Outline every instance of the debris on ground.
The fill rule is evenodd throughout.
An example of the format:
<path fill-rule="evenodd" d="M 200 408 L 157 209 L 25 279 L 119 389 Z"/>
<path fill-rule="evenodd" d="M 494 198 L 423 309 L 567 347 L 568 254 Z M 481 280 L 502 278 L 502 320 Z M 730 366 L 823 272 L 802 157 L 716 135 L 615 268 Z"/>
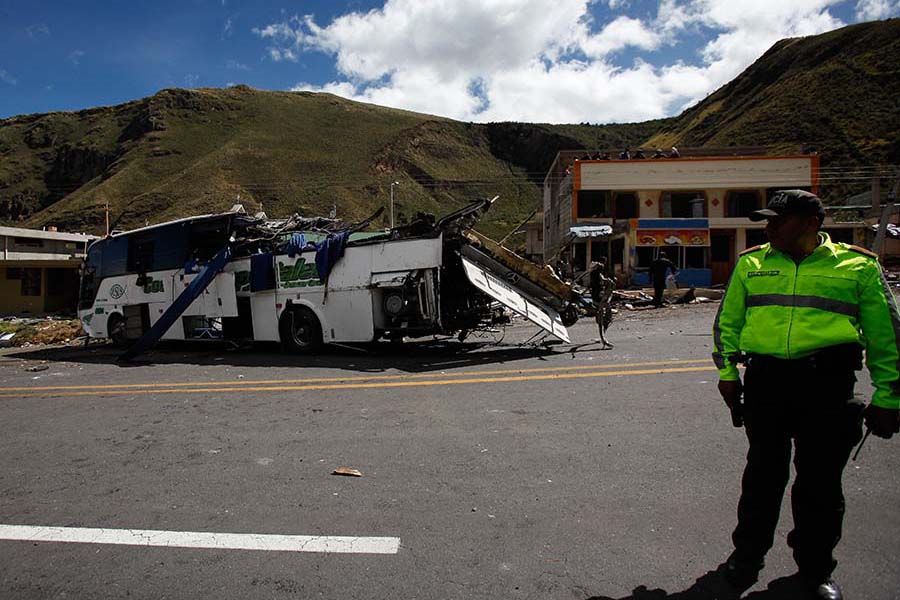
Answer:
<path fill-rule="evenodd" d="M 25 347 L 43 345 L 68 344 L 74 344 L 82 342 L 85 334 L 80 321 L 74 318 L 53 316 L 45 317 L 3 317 L 0 321 L 0 347 Z"/>
<path fill-rule="evenodd" d="M 49 366 L 45 365 L 37 365 L 30 367 L 26 368 L 26 371 L 31 372 L 37 372 L 44 371 L 49 369 Z"/>
<path fill-rule="evenodd" d="M 345 467 L 339 467 L 332 472 L 332 475 L 348 476 L 357 477 L 363 477 L 362 473 L 356 469 Z"/>
<path fill-rule="evenodd" d="M 699 304 L 720 301 L 724 295 L 724 290 L 720 289 L 686 287 L 688 288 L 668 289 L 664 291 L 664 302 L 668 304 Z M 613 295 L 614 306 L 619 306 L 630 311 L 648 309 L 653 306 L 653 289 L 642 289 L 640 290 L 616 290 Z"/>

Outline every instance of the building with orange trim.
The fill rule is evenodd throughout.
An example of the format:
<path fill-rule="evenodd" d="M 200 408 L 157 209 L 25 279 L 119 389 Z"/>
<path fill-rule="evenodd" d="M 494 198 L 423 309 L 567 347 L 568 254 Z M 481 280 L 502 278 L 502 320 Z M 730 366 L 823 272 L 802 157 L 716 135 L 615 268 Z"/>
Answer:
<path fill-rule="evenodd" d="M 577 273 L 586 269 L 590 262 L 606 256 L 621 283 L 647 284 L 647 267 L 663 248 L 679 269 L 678 283 L 685 285 L 704 286 L 726 283 L 740 251 L 767 241 L 763 230 L 765 223 L 750 222 L 749 213 L 762 207 L 776 190 L 800 188 L 817 193 L 819 184 L 819 155 L 811 154 L 765 155 L 765 148 L 682 149 L 679 158 L 611 159 L 599 160 L 587 158 L 584 151 L 560 151 L 544 181 L 543 228 L 543 254 L 545 262 L 551 263 L 563 256 Z M 865 232 L 863 223 L 836 223 L 828 216 L 825 228 L 836 242 L 864 243 Z"/>

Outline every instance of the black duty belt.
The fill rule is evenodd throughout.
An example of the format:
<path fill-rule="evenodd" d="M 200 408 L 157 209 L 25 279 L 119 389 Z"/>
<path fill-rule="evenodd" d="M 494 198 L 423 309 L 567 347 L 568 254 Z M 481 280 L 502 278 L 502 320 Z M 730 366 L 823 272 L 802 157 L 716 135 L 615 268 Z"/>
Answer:
<path fill-rule="evenodd" d="M 799 368 L 833 369 L 840 370 L 847 369 L 855 371 L 862 369 L 862 346 L 856 343 L 848 343 L 824 348 L 810 355 L 795 359 L 784 359 L 762 354 L 744 354 L 741 362 L 752 368 L 758 368 L 784 370 Z"/>

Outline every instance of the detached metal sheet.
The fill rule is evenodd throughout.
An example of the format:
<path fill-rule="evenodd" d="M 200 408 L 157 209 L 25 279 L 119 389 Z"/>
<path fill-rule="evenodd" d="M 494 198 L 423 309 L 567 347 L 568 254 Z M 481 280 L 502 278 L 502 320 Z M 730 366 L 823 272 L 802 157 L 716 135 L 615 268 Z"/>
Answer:
<path fill-rule="evenodd" d="M 466 258 L 461 257 L 465 271 L 469 279 L 477 288 L 528 319 L 540 327 L 567 343 L 571 342 L 568 332 L 559 315 L 554 309 L 547 306 L 542 306 L 534 301 L 526 298 L 517 290 Z"/>

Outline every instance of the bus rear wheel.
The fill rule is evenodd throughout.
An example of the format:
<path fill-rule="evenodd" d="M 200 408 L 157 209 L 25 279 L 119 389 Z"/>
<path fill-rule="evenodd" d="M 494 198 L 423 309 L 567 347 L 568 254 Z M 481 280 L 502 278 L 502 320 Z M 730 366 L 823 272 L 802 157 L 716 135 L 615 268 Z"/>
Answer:
<path fill-rule="evenodd" d="M 124 347 L 128 345 L 126 321 L 124 317 L 118 313 L 113 313 L 109 318 L 107 324 L 107 330 L 108 336 L 114 345 L 118 347 Z"/>
<path fill-rule="evenodd" d="M 283 347 L 290 352 L 306 354 L 311 353 L 319 349 L 323 342 L 321 326 L 318 319 L 313 311 L 306 307 L 300 306 L 293 306 L 284 311 L 280 321 L 280 336 Z"/>

